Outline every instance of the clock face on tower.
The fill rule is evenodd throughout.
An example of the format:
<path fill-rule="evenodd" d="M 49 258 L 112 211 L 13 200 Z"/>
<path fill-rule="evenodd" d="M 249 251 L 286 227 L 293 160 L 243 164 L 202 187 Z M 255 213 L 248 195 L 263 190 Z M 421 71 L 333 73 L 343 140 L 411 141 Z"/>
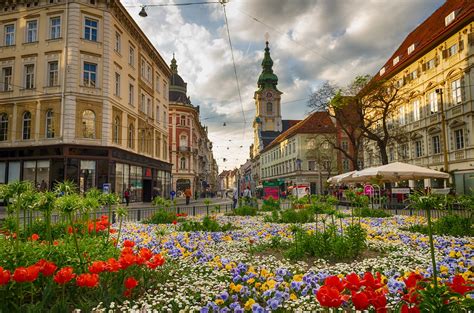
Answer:
<path fill-rule="evenodd" d="M 268 91 L 265 95 L 267 100 L 271 100 L 273 97 L 273 96 L 272 92 Z"/>

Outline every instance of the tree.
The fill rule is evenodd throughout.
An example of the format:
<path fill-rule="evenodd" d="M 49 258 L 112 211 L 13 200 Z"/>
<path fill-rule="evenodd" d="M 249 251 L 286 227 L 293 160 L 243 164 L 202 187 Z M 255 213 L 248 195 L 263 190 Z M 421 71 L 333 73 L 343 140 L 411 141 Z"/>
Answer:
<path fill-rule="evenodd" d="M 344 136 L 349 142 L 349 149 L 343 146 L 341 140 L 335 140 L 331 137 L 327 137 L 326 140 L 333 148 L 341 152 L 351 163 L 353 169 L 360 170 L 359 166 L 360 152 L 362 150 L 363 138 L 360 128 L 359 115 L 352 109 L 350 103 L 342 103 L 342 89 L 336 85 L 327 81 L 322 84 L 322 86 L 311 94 L 308 106 L 317 111 L 327 111 L 330 116 L 335 120 L 337 128 L 342 130 Z"/>

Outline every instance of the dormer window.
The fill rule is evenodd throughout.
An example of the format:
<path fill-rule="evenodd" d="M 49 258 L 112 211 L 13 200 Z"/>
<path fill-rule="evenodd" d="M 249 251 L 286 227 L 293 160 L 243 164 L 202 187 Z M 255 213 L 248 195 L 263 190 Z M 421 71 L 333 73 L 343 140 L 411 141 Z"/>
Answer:
<path fill-rule="evenodd" d="M 408 54 L 410 54 L 414 51 L 415 47 L 415 44 L 413 44 L 409 46 L 407 50 Z"/>
<path fill-rule="evenodd" d="M 397 56 L 397 57 L 393 59 L 393 65 L 395 66 L 399 61 L 399 56 Z"/>
<path fill-rule="evenodd" d="M 379 75 L 382 76 L 385 72 L 385 67 L 384 67 L 379 71 Z"/>
<path fill-rule="evenodd" d="M 452 22 L 453 22 L 456 16 L 455 11 L 452 11 L 450 14 L 445 17 L 445 26 L 447 26 Z"/>

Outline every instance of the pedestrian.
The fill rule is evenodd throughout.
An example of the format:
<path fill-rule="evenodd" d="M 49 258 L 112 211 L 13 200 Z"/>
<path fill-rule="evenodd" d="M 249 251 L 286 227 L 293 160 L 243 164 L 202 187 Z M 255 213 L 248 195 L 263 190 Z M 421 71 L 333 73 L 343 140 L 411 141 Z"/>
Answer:
<path fill-rule="evenodd" d="M 46 184 L 45 180 L 42 180 L 40 186 L 40 191 L 44 192 L 46 191 L 48 187 L 47 186 L 47 182 Z"/>
<path fill-rule="evenodd" d="M 236 209 L 238 200 L 238 191 L 236 187 L 233 191 L 233 209 Z"/>
<path fill-rule="evenodd" d="M 190 203 L 190 199 L 192 195 L 191 189 L 188 187 L 185 191 L 184 193 L 186 198 L 186 205 L 189 205 Z"/>
<path fill-rule="evenodd" d="M 250 188 L 247 186 L 243 193 L 244 199 L 245 197 L 246 204 L 250 204 L 251 192 Z"/>
<path fill-rule="evenodd" d="M 127 188 L 124 192 L 124 197 L 126 202 L 126 206 L 129 206 L 130 198 L 131 193 L 129 188 Z"/>

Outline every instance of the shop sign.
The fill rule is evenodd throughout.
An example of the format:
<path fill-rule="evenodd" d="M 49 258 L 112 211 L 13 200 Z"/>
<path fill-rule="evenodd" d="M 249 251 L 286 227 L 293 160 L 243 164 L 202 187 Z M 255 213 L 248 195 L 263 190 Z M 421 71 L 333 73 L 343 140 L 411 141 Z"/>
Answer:
<path fill-rule="evenodd" d="M 445 195 L 449 194 L 450 190 L 450 188 L 442 188 L 438 189 L 431 189 L 431 194 L 436 194 Z"/>
<path fill-rule="evenodd" d="M 152 177 L 152 173 L 150 168 L 145 168 L 145 175 L 143 176 L 148 177 Z"/>
<path fill-rule="evenodd" d="M 409 194 L 410 192 L 410 188 L 392 188 L 391 192 L 393 193 L 391 194 Z"/>
<path fill-rule="evenodd" d="M 264 199 L 269 199 L 267 198 L 271 197 L 276 200 L 279 199 L 279 188 L 277 187 L 264 187 Z"/>
<path fill-rule="evenodd" d="M 111 190 L 111 184 L 109 183 L 104 183 L 103 186 L 102 191 L 103 189 L 103 193 L 108 194 L 110 194 Z"/>

